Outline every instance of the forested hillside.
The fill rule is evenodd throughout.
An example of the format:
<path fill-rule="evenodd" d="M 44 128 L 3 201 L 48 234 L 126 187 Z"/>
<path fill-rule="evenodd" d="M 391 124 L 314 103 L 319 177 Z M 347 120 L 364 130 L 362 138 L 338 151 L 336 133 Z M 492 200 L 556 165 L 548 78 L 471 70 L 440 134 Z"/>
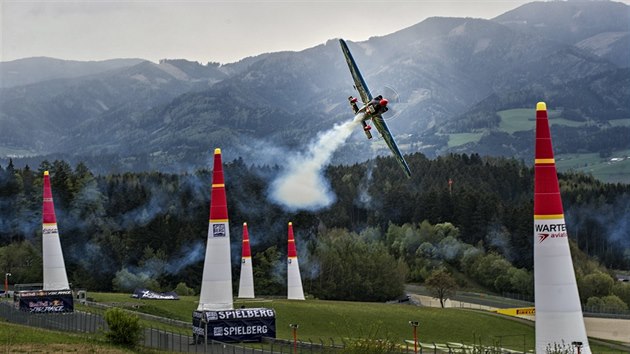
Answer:
<path fill-rule="evenodd" d="M 248 166 L 240 159 L 225 164 L 226 185 L 231 229 L 234 278 L 238 276 L 242 222 L 248 222 L 254 258 L 257 293 L 281 293 L 283 288 L 283 262 L 286 252 L 287 222 L 294 222 L 306 291 L 322 298 L 365 299 L 383 301 L 401 294 L 404 281 L 423 281 L 435 268 L 446 267 L 459 275 L 463 286 L 470 279 L 489 290 L 531 294 L 533 207 L 533 171 L 522 162 L 503 158 L 482 158 L 475 154 L 450 155 L 431 160 L 419 153 L 406 157 L 414 173 L 411 179 L 403 179 L 394 159 L 382 158 L 349 166 L 330 166 L 326 172 L 337 200 L 330 208 L 319 211 L 287 212 L 267 199 L 269 181 L 280 171 L 277 166 Z M 115 174 L 96 176 L 82 163 L 74 167 L 63 161 L 43 162 L 37 169 L 2 166 L 0 172 L 0 270 L 13 273 L 12 282 L 41 282 L 41 187 L 43 170 L 50 170 L 52 187 L 63 250 L 70 280 L 75 286 L 96 290 L 127 290 L 140 284 L 170 290 L 182 282 L 193 288 L 199 287 L 207 233 L 211 171 L 200 170 L 193 174 L 168 174 L 157 172 Z M 602 265 L 612 269 L 630 269 L 629 249 L 630 185 L 606 184 L 581 174 L 565 174 L 560 179 L 569 236 L 583 252 L 574 251 L 579 281 L 593 273 L 608 275 Z M 341 282 L 356 289 L 334 288 Z M 392 284 L 386 293 L 379 291 L 385 283 Z"/>

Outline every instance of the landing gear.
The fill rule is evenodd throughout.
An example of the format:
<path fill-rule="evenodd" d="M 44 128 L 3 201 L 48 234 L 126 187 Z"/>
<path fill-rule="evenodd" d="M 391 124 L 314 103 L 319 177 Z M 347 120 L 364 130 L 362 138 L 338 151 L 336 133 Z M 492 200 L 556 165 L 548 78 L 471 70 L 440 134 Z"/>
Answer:
<path fill-rule="evenodd" d="M 356 102 L 357 102 L 357 98 L 351 96 L 350 95 L 348 99 L 353 110 L 354 114 L 357 114 L 359 110 L 359 109 Z"/>
<path fill-rule="evenodd" d="M 371 130 L 371 126 L 366 123 L 365 121 L 361 121 L 362 125 L 363 125 L 363 129 L 368 139 L 371 139 L 372 137 L 372 135 L 370 131 Z"/>
<path fill-rule="evenodd" d="M 355 97 L 349 96 L 348 99 L 351 106 L 355 115 L 359 113 L 359 109 L 357 105 L 357 98 Z M 363 129 L 368 139 L 372 139 L 372 135 L 370 131 L 372 127 L 368 125 L 364 119 L 360 122 L 362 123 Z"/>

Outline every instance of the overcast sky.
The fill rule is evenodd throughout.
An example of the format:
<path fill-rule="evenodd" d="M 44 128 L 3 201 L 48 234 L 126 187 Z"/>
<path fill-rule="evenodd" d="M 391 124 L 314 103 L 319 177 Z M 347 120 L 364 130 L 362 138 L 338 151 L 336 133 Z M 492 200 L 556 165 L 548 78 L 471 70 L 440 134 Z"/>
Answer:
<path fill-rule="evenodd" d="M 257 1 L 173 0 L 87 0 L 81 1 L 59 0 L 0 0 L 1 61 L 37 56 L 45 56 L 63 59 L 84 60 L 99 60 L 117 58 L 141 58 L 156 62 L 163 58 L 182 58 L 206 63 L 210 61 L 227 63 L 262 53 L 288 50 L 297 51 L 315 46 L 334 38 L 343 38 L 355 41 L 365 40 L 373 36 L 382 36 L 415 24 L 428 17 L 437 16 L 492 18 L 530 1 L 506 0 L 466 0 L 452 1 L 430 0 L 294 0 Z"/>

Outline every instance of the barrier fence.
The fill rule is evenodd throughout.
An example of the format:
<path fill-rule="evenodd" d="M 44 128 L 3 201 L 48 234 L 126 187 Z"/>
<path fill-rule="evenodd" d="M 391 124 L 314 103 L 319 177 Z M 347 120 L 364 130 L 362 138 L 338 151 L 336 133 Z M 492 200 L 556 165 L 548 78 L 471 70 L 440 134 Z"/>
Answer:
<path fill-rule="evenodd" d="M 101 316 L 85 312 L 55 313 L 40 314 L 30 313 L 18 310 L 11 304 L 7 302 L 0 302 L 0 316 L 9 322 L 29 326 L 61 331 L 65 331 L 81 333 L 97 333 L 103 330 L 107 330 L 107 325 Z"/>

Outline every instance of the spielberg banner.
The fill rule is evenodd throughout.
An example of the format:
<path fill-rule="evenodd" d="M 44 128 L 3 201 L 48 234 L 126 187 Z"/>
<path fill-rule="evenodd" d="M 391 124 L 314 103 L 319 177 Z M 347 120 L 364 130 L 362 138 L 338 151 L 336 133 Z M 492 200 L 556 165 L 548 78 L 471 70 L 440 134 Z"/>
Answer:
<path fill-rule="evenodd" d="M 73 295 L 71 290 L 37 290 L 33 291 L 23 291 L 19 292 L 19 310 L 35 313 L 51 313 L 72 312 L 74 311 L 73 300 Z"/>
<path fill-rule="evenodd" d="M 224 342 L 261 341 L 263 337 L 276 338 L 275 321 L 275 310 L 266 308 L 244 308 L 240 309 L 219 311 L 193 311 L 193 335 L 203 337 L 207 334 L 208 340 L 214 340 Z"/>

